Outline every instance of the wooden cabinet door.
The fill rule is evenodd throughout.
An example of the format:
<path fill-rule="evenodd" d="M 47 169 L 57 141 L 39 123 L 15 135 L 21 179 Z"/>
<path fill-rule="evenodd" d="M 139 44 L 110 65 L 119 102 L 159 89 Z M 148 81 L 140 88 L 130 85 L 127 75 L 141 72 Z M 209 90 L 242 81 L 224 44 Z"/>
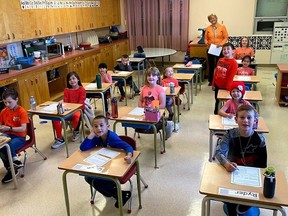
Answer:
<path fill-rule="evenodd" d="M 59 8 L 61 9 L 54 8 L 56 9 L 47 9 L 47 16 L 49 20 L 48 24 L 49 26 L 49 31 L 50 35 L 61 34 L 69 33 L 69 24 L 66 24 L 69 22 L 67 16 L 67 10 L 69 9 Z"/>
<path fill-rule="evenodd" d="M 118 0 L 112 0 L 112 8 L 111 8 L 113 11 L 113 16 L 111 25 L 121 25 L 121 16 L 120 5 L 120 1 Z"/>
<path fill-rule="evenodd" d="M 127 54 L 129 57 L 130 53 L 128 40 L 124 40 L 124 41 L 119 42 L 115 45 L 113 47 L 113 60 L 115 63 L 117 59 L 122 58 L 120 57 L 124 54 Z"/>
<path fill-rule="evenodd" d="M 10 0 L 9 3 L 5 1 L 0 1 L 0 24 L 1 22 L 0 29 L 0 41 L 7 42 L 20 41 L 23 37 L 23 27 L 22 23 L 21 14 L 20 1 L 18 0 Z"/>
<path fill-rule="evenodd" d="M 48 83 L 46 75 L 46 71 L 36 71 L 32 73 L 31 73 L 22 79 L 19 79 L 18 82 L 19 96 L 21 104 L 25 109 L 30 109 L 30 96 L 34 96 L 35 99 L 37 104 L 43 103 L 44 102 L 50 100 L 49 92 Z"/>
<path fill-rule="evenodd" d="M 49 20 L 47 16 L 47 10 L 45 9 L 34 9 L 28 10 L 22 10 L 23 25 L 25 25 L 24 30 L 24 34 L 23 38 L 26 39 L 36 38 L 48 36 L 50 35 L 49 28 Z"/>
<path fill-rule="evenodd" d="M 109 70 L 112 70 L 116 64 L 117 63 L 113 61 L 113 46 L 111 45 L 109 46 L 108 46 L 100 50 L 100 62 L 102 63 L 106 63 L 108 67 Z"/>
<path fill-rule="evenodd" d="M 84 30 L 83 21 L 82 9 L 80 8 L 70 8 L 68 9 L 67 10 L 67 18 L 68 22 L 65 24 L 68 26 L 69 32 L 75 32 L 82 31 Z"/>

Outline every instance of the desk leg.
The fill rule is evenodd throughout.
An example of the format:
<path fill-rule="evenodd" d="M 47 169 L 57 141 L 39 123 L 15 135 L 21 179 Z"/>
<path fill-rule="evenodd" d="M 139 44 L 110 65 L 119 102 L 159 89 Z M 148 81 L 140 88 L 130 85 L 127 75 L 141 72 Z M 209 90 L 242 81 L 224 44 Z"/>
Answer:
<path fill-rule="evenodd" d="M 124 87 L 125 99 L 125 106 L 127 106 L 127 97 L 126 84 L 126 80 L 127 79 L 123 78 L 124 83 Z"/>
<path fill-rule="evenodd" d="M 191 104 L 193 104 L 193 90 L 194 86 L 193 77 L 191 81 L 191 87 L 190 85 L 191 89 Z"/>
<path fill-rule="evenodd" d="M 70 216 L 70 212 L 69 197 L 67 183 L 67 177 L 68 171 L 64 171 L 63 175 L 62 176 L 62 180 L 64 193 L 65 201 L 66 206 L 67 216 Z"/>
<path fill-rule="evenodd" d="M 209 162 L 212 162 L 212 156 L 213 142 L 213 136 L 214 132 L 213 134 L 212 130 L 210 130 L 209 145 Z"/>
<path fill-rule="evenodd" d="M 206 196 L 206 197 L 203 198 L 202 203 L 201 212 L 201 216 L 210 216 L 210 198 Z"/>
<path fill-rule="evenodd" d="M 202 68 L 199 69 L 199 73 L 200 79 L 199 77 L 200 86 L 200 90 L 201 92 L 202 82 L 203 72 Z"/>
<path fill-rule="evenodd" d="M 174 126 L 173 132 L 176 132 L 176 114 L 175 110 L 176 112 L 175 98 L 176 97 L 172 97 L 173 103 L 173 110 L 174 114 L 173 118 Z"/>
<path fill-rule="evenodd" d="M 134 163 L 136 163 L 137 177 L 137 185 L 138 195 L 139 205 L 139 209 L 142 209 L 141 195 L 141 191 L 140 176 L 141 178 L 140 172 L 140 168 L 138 160 Z"/>
<path fill-rule="evenodd" d="M 152 126 L 154 134 L 154 152 L 155 164 L 154 168 L 159 168 L 157 165 L 157 143 L 156 145 L 157 141 L 156 138 L 157 140 L 157 130 L 154 124 L 150 125 Z M 160 144 L 160 148 L 161 150 L 161 146 Z"/>
<path fill-rule="evenodd" d="M 138 73 L 138 88 L 140 88 L 140 61 L 137 65 Z"/>
<path fill-rule="evenodd" d="M 178 100 L 177 103 L 178 103 L 177 107 L 177 111 L 178 123 L 180 122 L 180 96 L 179 98 L 180 95 L 178 91 L 177 100 Z"/>
<path fill-rule="evenodd" d="M 103 114 L 105 117 L 106 115 L 106 109 L 104 101 L 105 100 L 103 92 L 100 92 L 102 102 Z"/>
<path fill-rule="evenodd" d="M 188 106 L 188 110 L 190 110 L 191 96 L 190 94 L 192 93 L 190 93 L 191 87 L 189 80 L 187 83 L 188 87 L 188 96 L 187 100 Z"/>
<path fill-rule="evenodd" d="M 82 121 L 82 130 L 81 143 L 82 143 L 85 138 L 85 124 L 83 111 L 80 109 L 80 113 L 81 119 L 80 121 Z"/>
<path fill-rule="evenodd" d="M 166 129 L 165 131 L 166 127 L 164 118 L 164 114 L 162 117 L 162 130 L 163 134 L 162 136 L 163 144 L 163 148 L 164 148 L 163 152 L 160 153 L 165 153 L 166 151 L 166 142 L 165 144 L 166 140 Z"/>
<path fill-rule="evenodd" d="M 199 83 L 199 71 L 198 69 L 196 73 L 195 76 L 196 74 L 196 79 L 195 92 L 195 96 L 197 96 L 198 87 Z"/>
<path fill-rule="evenodd" d="M 122 216 L 123 216 L 123 205 L 122 194 L 121 185 L 118 179 L 117 178 L 113 178 L 111 179 L 115 182 L 117 190 L 118 201 L 119 211 L 119 215 Z"/>
<path fill-rule="evenodd" d="M 17 189 L 17 184 L 18 186 L 17 179 L 15 173 L 15 171 L 12 158 L 10 146 L 9 147 L 8 143 L 7 143 L 2 146 L 5 147 L 6 147 L 7 154 L 10 167 L 13 181 L 15 189 Z"/>
<path fill-rule="evenodd" d="M 69 157 L 68 146 L 68 142 L 66 128 L 66 124 L 65 120 L 61 117 L 60 116 L 61 123 L 64 133 L 64 138 L 66 149 L 67 159 Z"/>

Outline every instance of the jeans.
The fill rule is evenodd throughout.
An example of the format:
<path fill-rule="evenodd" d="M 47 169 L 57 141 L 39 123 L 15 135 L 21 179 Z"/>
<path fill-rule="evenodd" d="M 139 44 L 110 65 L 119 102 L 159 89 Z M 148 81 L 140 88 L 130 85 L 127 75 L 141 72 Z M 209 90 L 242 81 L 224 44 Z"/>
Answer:
<path fill-rule="evenodd" d="M 15 157 L 16 155 L 16 151 L 20 148 L 25 145 L 26 138 L 25 137 L 21 137 L 13 135 L 9 135 L 5 134 L 3 135 L 11 138 L 11 139 L 8 143 L 8 144 L 10 148 L 12 157 Z M 0 149 L 0 156 L 3 162 L 4 166 L 7 170 L 11 167 L 10 166 L 8 158 L 7 151 L 6 147 L 4 147 Z"/>
<path fill-rule="evenodd" d="M 117 191 L 116 184 L 111 180 L 104 179 L 95 177 L 85 176 L 85 181 L 93 187 L 99 192 L 103 195 L 107 197 L 111 197 L 111 196 L 117 199 Z"/>

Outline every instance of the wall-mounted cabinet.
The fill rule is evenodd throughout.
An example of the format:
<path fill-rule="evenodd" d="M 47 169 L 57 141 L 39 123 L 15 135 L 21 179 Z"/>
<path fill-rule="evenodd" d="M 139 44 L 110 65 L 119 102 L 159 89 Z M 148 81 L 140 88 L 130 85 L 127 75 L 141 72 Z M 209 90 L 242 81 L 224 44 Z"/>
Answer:
<path fill-rule="evenodd" d="M 20 1 L 18 0 L 10 0 L 9 3 L 5 1 L 0 1 L 0 43 L 7 43 L 13 41 L 17 41 L 22 40 L 23 36 L 23 29 L 24 29 L 22 25 L 21 14 Z"/>
<path fill-rule="evenodd" d="M 101 1 L 100 7 L 90 8 L 76 8 L 32 9 L 27 9 L 23 10 L 21 9 L 19 0 L 10 0 L 8 4 L 6 1 L 2 0 L 0 3 L 0 44 L 48 36 L 60 34 L 64 34 L 88 30 L 117 25 L 121 25 L 120 4 L 120 0 L 109 0 Z"/>

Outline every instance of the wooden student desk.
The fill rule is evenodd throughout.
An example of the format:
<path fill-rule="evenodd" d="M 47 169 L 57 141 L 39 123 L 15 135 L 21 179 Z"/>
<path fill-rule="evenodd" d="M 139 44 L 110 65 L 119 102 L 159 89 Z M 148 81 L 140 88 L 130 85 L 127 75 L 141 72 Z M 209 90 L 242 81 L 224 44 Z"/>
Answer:
<path fill-rule="evenodd" d="M 210 216 L 210 203 L 212 200 L 216 201 L 233 203 L 270 209 L 274 211 L 273 215 L 276 216 L 277 214 L 277 210 L 281 212 L 283 216 L 287 215 L 285 210 L 282 206 L 288 206 L 288 201 L 287 196 L 288 186 L 286 178 L 284 173 L 280 171 L 276 171 L 276 187 L 275 196 L 271 199 L 265 198 L 263 194 L 263 184 L 264 175 L 262 181 L 262 187 L 254 187 L 241 185 L 231 184 L 231 173 L 227 172 L 223 166 L 217 163 L 206 162 L 204 168 L 199 192 L 205 196 L 202 201 L 202 216 Z M 225 188 L 235 190 L 254 192 L 259 193 L 259 200 L 240 197 L 233 197 L 228 195 L 226 196 L 218 193 L 219 188 Z M 261 173 L 264 173 L 264 169 L 261 169 Z"/>
<path fill-rule="evenodd" d="M 181 82 L 189 84 L 188 85 L 188 110 L 190 110 L 190 103 L 193 104 L 193 80 L 194 74 L 184 73 L 174 73 L 173 76 L 176 79 L 181 83 Z"/>
<path fill-rule="evenodd" d="M 69 157 L 68 146 L 68 142 L 66 128 L 66 120 L 72 116 L 72 115 L 78 111 L 80 111 L 81 115 L 82 125 L 82 136 L 81 141 L 84 137 L 84 129 L 85 121 L 84 123 L 83 113 L 81 108 L 83 104 L 69 103 L 62 103 L 64 111 L 64 113 L 63 114 L 59 114 L 57 113 L 57 109 L 51 109 L 47 110 L 47 107 L 52 106 L 54 106 L 58 104 L 58 102 L 50 101 L 48 101 L 44 103 L 37 106 L 35 110 L 31 110 L 31 109 L 27 111 L 31 117 L 32 119 L 34 115 L 38 115 L 40 119 L 54 120 L 61 121 L 62 128 L 63 128 L 65 144 L 67 157 Z M 55 130 L 54 132 L 54 137 L 55 135 Z"/>
<path fill-rule="evenodd" d="M 260 82 L 260 77 L 256 75 L 254 76 L 249 76 L 239 75 L 235 75 L 233 79 L 233 81 L 241 81 L 245 83 L 243 84 L 252 84 L 253 88 L 251 89 L 256 90 L 257 88 L 256 84 Z"/>
<path fill-rule="evenodd" d="M 145 58 L 141 58 L 129 57 L 129 62 L 132 63 L 137 63 L 138 77 L 138 87 L 143 86 L 141 85 L 140 84 L 140 68 L 141 64 L 143 66 L 142 69 L 143 67 L 142 72 L 142 83 L 144 86 L 144 76 L 145 72 L 144 63 L 146 60 Z M 115 60 L 118 62 L 121 62 L 122 61 L 120 57 L 119 59 Z"/>
<path fill-rule="evenodd" d="M 142 207 L 141 202 L 140 178 L 140 170 L 138 160 L 140 153 L 139 151 L 134 151 L 132 159 L 131 164 L 127 164 L 124 158 L 126 154 L 123 150 L 115 149 L 112 150 L 121 152 L 122 153 L 104 165 L 104 170 L 99 173 L 77 170 L 72 168 L 77 164 L 83 164 L 90 165 L 83 160 L 85 159 L 101 148 L 94 148 L 87 151 L 78 150 L 60 164 L 59 163 L 58 169 L 65 170 L 62 176 L 62 180 L 67 213 L 68 216 L 70 216 L 70 209 L 68 189 L 67 182 L 67 174 L 70 173 L 99 177 L 110 180 L 114 181 L 117 187 L 117 191 L 119 207 L 119 215 L 121 216 L 123 215 L 122 198 L 121 185 L 118 178 L 123 177 L 132 166 L 136 162 L 137 172 L 137 184 L 139 204 L 139 209 L 143 208 Z"/>
<path fill-rule="evenodd" d="M 98 89 L 96 83 L 82 83 L 82 84 L 85 89 L 87 93 L 96 94 L 94 95 L 99 95 L 101 96 L 103 111 L 103 115 L 106 116 L 105 106 L 104 99 L 105 101 L 104 95 L 109 89 L 111 98 L 113 97 L 112 89 L 112 85 L 113 87 L 114 83 L 102 83 L 102 88 Z M 96 108 L 96 105 L 95 106 Z"/>
<path fill-rule="evenodd" d="M 8 142 L 12 139 L 8 137 L 7 137 L 1 136 L 1 138 L 3 137 L 3 139 L 0 143 L 0 149 L 4 148 L 5 146 L 6 148 L 9 163 L 11 170 L 11 172 L 12 176 L 15 189 L 17 189 L 17 179 L 15 173 L 14 165 L 13 164 L 13 160 L 12 158 L 10 146 L 9 147 Z"/>
<path fill-rule="evenodd" d="M 116 125 L 119 123 L 127 123 L 133 125 L 145 125 L 150 126 L 153 128 L 154 134 L 154 148 L 155 164 L 154 168 L 159 168 L 157 165 L 157 146 L 156 148 L 157 142 L 157 130 L 155 126 L 155 124 L 158 122 L 146 121 L 144 120 L 144 116 L 140 116 L 128 114 L 136 107 L 120 107 L 120 108 L 118 111 L 118 118 L 114 118 L 111 120 L 115 120 L 114 124 L 113 125 L 113 131 L 116 132 Z M 161 152 L 165 152 L 165 126 L 164 115 L 165 109 L 160 109 L 160 115 L 163 121 L 162 128 L 163 151 L 162 149 Z M 125 135 L 127 135 L 127 129 L 125 126 Z"/>
<path fill-rule="evenodd" d="M 260 91 L 246 91 L 244 96 L 243 98 L 251 103 L 255 103 L 257 112 L 259 113 L 260 112 L 260 108 L 258 102 L 263 101 L 262 95 Z M 225 90 L 221 89 L 219 89 L 217 96 L 217 100 L 218 98 L 220 102 L 219 105 L 218 110 L 220 110 L 223 104 L 223 102 L 227 101 L 227 100 L 231 99 L 230 91 Z"/>
<path fill-rule="evenodd" d="M 202 70 L 202 65 L 200 64 L 192 64 L 191 66 L 187 67 L 183 64 L 175 64 L 172 68 L 177 71 L 180 70 L 186 70 L 187 72 L 190 71 L 197 71 L 195 72 L 196 76 L 196 81 L 195 92 L 195 96 L 197 96 L 197 92 L 198 86 L 199 84 L 199 90 L 201 90 L 203 71 Z"/>
<path fill-rule="evenodd" d="M 224 125 L 222 121 L 222 119 L 223 117 L 219 115 L 210 115 L 209 118 L 209 129 L 210 133 L 209 142 L 209 160 L 211 163 L 213 155 L 215 154 L 215 150 L 216 146 L 214 146 L 213 141 L 213 135 L 217 135 L 216 134 L 220 135 L 224 135 L 227 130 L 234 127 L 237 127 L 237 125 Z M 258 128 L 254 130 L 257 131 L 259 133 L 269 133 L 269 130 L 267 126 L 264 121 L 263 117 L 259 117 L 258 122 Z"/>
<path fill-rule="evenodd" d="M 132 77 L 132 87 L 131 85 L 132 90 L 134 90 L 133 86 L 134 84 L 133 79 L 133 75 L 134 71 L 118 71 L 112 72 L 114 71 L 108 71 L 108 72 L 112 77 L 112 78 L 114 81 L 123 80 L 124 84 L 123 89 L 124 87 L 125 97 L 125 106 L 127 106 L 127 97 L 126 86 L 126 82 L 129 77 Z M 132 92 L 132 96 L 133 98 L 133 94 Z"/>

